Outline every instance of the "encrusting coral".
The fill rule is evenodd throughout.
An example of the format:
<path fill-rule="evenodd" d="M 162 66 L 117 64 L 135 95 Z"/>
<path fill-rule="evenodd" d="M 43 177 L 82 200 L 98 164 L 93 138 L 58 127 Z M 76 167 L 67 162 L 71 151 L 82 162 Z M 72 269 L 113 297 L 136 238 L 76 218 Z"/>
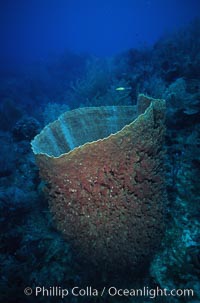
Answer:
<path fill-rule="evenodd" d="M 107 273 L 129 270 L 135 271 L 143 265 L 147 263 L 151 256 L 159 245 L 164 225 L 165 188 L 163 162 L 164 157 L 163 144 L 165 129 L 164 123 L 165 115 L 165 104 L 163 100 L 149 98 L 143 95 L 138 95 L 138 106 L 82 108 L 64 113 L 59 119 L 45 127 L 43 131 L 32 141 L 32 149 L 36 156 L 37 163 L 40 169 L 41 178 L 47 182 L 50 208 L 54 216 L 58 228 L 71 243 L 82 261 Z"/>

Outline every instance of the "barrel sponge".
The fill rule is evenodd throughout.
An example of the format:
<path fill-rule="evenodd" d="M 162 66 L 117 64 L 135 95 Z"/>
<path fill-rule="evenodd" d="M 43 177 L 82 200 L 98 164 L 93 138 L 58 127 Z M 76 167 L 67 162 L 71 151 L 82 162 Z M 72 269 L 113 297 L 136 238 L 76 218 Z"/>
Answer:
<path fill-rule="evenodd" d="M 164 100 L 154 99 L 141 95 L 138 98 L 138 106 L 106 107 L 94 107 L 77 109 L 63 114 L 59 119 L 48 125 L 44 129 L 32 142 L 32 149 L 36 156 L 37 163 L 40 169 L 41 178 L 46 181 L 49 195 L 49 205 L 55 219 L 57 227 L 71 243 L 76 252 L 85 262 L 102 270 L 119 272 L 128 268 L 135 271 L 150 258 L 155 250 L 159 245 L 163 229 L 165 201 L 165 187 L 163 163 L 163 144 L 165 129 L 164 123 L 165 115 L 165 104 Z"/>

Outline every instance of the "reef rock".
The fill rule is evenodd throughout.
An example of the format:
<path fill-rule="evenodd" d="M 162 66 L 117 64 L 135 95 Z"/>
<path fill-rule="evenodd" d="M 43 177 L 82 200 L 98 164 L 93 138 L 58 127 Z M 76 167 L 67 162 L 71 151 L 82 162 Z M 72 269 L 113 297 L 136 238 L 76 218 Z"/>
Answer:
<path fill-rule="evenodd" d="M 54 215 L 57 227 L 71 243 L 81 260 L 95 268 L 108 273 L 113 272 L 117 273 L 127 270 L 135 272 L 143 265 L 147 263 L 155 250 L 159 245 L 163 229 L 165 201 L 165 187 L 163 163 L 163 144 L 165 129 L 164 123 L 165 115 L 165 102 L 161 100 L 156 100 L 140 94 L 137 106 L 112 106 L 81 108 L 67 112 L 60 116 L 58 120 L 46 126 L 43 130 L 32 142 L 32 148 L 35 155 L 42 179 L 46 181 L 49 194 L 50 209 Z"/>

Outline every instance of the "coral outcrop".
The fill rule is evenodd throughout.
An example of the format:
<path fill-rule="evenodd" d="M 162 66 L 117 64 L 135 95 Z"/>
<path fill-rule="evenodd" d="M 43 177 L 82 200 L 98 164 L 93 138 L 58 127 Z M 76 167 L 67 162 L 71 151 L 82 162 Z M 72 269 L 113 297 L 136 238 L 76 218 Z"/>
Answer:
<path fill-rule="evenodd" d="M 50 208 L 54 216 L 58 228 L 72 245 L 81 259 L 105 272 L 119 272 L 127 269 L 135 271 L 147 262 L 155 250 L 159 245 L 163 229 L 165 190 L 163 162 L 163 151 L 165 108 L 165 101 L 157 99 L 152 99 L 140 94 L 138 98 L 138 106 L 106 107 L 94 107 L 78 109 L 64 113 L 58 120 L 46 126 L 43 130 L 32 142 L 32 147 L 40 170 L 41 178 L 47 182 Z"/>
<path fill-rule="evenodd" d="M 24 117 L 17 121 L 17 122 L 13 128 L 12 132 L 14 137 L 17 141 L 28 140 L 32 140 L 38 132 L 40 128 L 40 124 L 35 118 L 27 116 L 28 117 Z"/>

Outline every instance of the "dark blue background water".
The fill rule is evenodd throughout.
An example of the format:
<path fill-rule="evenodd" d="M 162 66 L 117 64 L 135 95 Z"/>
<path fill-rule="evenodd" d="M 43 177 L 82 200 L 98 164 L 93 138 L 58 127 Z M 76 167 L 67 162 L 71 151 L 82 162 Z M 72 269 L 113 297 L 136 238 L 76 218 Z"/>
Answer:
<path fill-rule="evenodd" d="M 196 0 L 118 0 L 98 0 L 94 1 L 90 0 L 81 0 L 37 1 L 9 1 L 1 1 L 0 9 L 2 38 L 1 49 L 8 60 L 14 59 L 22 62 L 26 59 L 30 60 L 38 58 L 46 58 L 49 54 L 56 53 L 60 53 L 67 49 L 77 52 L 88 52 L 100 56 L 110 56 L 130 48 L 152 45 L 163 33 L 174 30 L 188 23 L 200 13 L 200 1 Z"/>

